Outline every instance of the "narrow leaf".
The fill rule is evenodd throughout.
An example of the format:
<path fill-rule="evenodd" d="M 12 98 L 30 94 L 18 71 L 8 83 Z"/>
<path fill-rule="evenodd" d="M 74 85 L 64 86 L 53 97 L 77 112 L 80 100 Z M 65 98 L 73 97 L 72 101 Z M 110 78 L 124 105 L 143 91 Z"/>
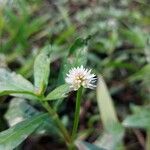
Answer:
<path fill-rule="evenodd" d="M 97 100 L 99 108 L 101 118 L 105 131 L 104 130 L 104 135 L 96 140 L 95 143 L 95 144 L 108 150 L 110 149 L 113 150 L 119 150 L 123 148 L 122 141 L 121 143 L 124 133 L 124 129 L 118 120 L 117 117 L 114 107 L 113 102 L 110 95 L 106 85 L 105 82 L 102 77 L 99 76 L 98 78 L 97 93 Z M 112 142 L 107 142 L 110 141 Z"/>
<path fill-rule="evenodd" d="M 105 129 L 108 130 L 109 130 L 110 126 L 114 124 L 115 122 L 115 125 L 118 121 L 116 113 L 114 107 L 113 102 L 110 95 L 106 85 L 105 82 L 102 77 L 99 76 L 98 80 L 97 91 L 97 100 L 98 104 L 101 117 L 102 121 L 103 124 Z"/>
<path fill-rule="evenodd" d="M 43 50 L 42 50 L 40 54 L 36 57 L 34 64 L 34 84 L 36 88 L 37 94 L 39 94 L 40 95 L 43 91 L 44 93 L 44 91 L 48 84 L 48 80 L 50 71 L 50 63 L 49 50 L 45 49 Z"/>

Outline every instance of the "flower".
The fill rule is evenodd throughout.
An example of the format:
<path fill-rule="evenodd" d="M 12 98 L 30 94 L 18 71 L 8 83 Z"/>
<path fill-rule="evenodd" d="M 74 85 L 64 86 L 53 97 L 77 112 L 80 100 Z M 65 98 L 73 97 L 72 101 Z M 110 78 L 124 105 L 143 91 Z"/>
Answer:
<path fill-rule="evenodd" d="M 70 88 L 76 91 L 77 90 L 82 86 L 85 88 L 89 88 L 92 89 L 96 87 L 96 85 L 94 85 L 94 84 L 96 80 L 96 76 L 95 74 L 91 74 L 91 69 L 89 70 L 90 69 L 86 69 L 82 66 L 79 67 L 75 68 L 72 68 L 67 75 L 66 79 L 65 77 L 66 84 L 67 82 L 70 86 Z"/>

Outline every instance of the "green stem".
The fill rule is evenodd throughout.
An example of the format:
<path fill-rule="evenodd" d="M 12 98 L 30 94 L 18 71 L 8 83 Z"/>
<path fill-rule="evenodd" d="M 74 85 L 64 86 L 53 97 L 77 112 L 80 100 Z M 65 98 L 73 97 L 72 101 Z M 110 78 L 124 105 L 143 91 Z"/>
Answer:
<path fill-rule="evenodd" d="M 72 139 L 73 141 L 76 137 L 78 127 L 79 121 L 80 110 L 81 100 L 82 93 L 83 87 L 80 87 L 78 91 L 77 92 L 76 100 L 76 104 L 75 108 L 76 106 L 75 111 L 74 122 L 73 126 L 72 135 Z"/>
<path fill-rule="evenodd" d="M 61 131 L 62 135 L 63 136 L 67 146 L 68 146 L 68 149 L 71 149 L 69 148 L 72 143 L 71 140 L 70 136 L 68 132 L 63 124 L 59 118 L 58 114 L 54 111 L 48 103 L 49 102 L 42 102 L 43 107 L 47 110 L 50 116 L 50 118 L 51 116 L 53 120 L 60 131 Z"/>
<path fill-rule="evenodd" d="M 146 150 L 150 150 L 150 130 L 148 128 L 147 132 L 147 136 L 146 145 Z"/>

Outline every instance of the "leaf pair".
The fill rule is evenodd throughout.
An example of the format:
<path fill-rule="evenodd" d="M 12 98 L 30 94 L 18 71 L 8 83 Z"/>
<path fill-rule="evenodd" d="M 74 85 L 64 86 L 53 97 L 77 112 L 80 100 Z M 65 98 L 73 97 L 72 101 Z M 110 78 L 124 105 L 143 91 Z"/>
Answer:
<path fill-rule="evenodd" d="M 36 57 L 34 65 L 34 85 L 23 77 L 24 76 L 19 75 L 14 72 L 12 73 L 6 69 L 0 68 L 0 96 L 5 95 L 11 95 L 19 97 L 22 97 L 33 100 L 38 99 L 39 96 L 43 95 L 47 87 L 49 78 L 50 70 L 50 51 L 45 49 L 43 50 L 42 50 L 40 54 Z M 60 98 L 64 98 L 69 91 L 69 86 L 65 84 L 64 84 L 54 90 L 48 94 L 45 100 L 55 100 Z"/>
<path fill-rule="evenodd" d="M 35 96 L 39 94 L 39 95 L 43 93 L 46 88 L 48 83 L 48 79 L 50 70 L 50 60 L 48 55 L 48 51 L 44 50 L 37 56 L 37 57 L 34 64 L 34 86 L 27 80 L 22 76 L 15 73 L 14 72 L 12 73 L 6 70 L 7 69 L 0 68 L 0 95 L 9 95 L 7 94 L 15 95 L 27 98 L 31 99 Z M 36 95 L 35 92 L 35 88 L 36 90 Z"/>
<path fill-rule="evenodd" d="M 27 80 L 22 76 L 15 73 L 14 72 L 12 73 L 5 69 L 0 68 L 0 96 L 3 95 L 10 95 L 27 98 L 30 99 L 37 99 L 39 95 L 44 94 L 45 91 L 48 84 L 48 80 L 50 71 L 50 57 L 48 51 L 44 50 L 37 56 L 37 57 L 34 64 L 34 85 Z M 37 116 L 33 115 L 35 116 L 30 117 L 24 121 L 23 121 L 0 133 L 0 149 L 7 150 L 11 150 L 18 146 L 22 141 L 23 141 L 35 130 L 48 118 L 48 114 L 38 114 Z M 60 97 L 64 97 L 66 95 L 61 91 L 68 91 L 67 88 L 66 89 L 64 85 L 56 89 L 49 94 L 48 93 L 47 99 L 50 100 L 60 98 Z"/>

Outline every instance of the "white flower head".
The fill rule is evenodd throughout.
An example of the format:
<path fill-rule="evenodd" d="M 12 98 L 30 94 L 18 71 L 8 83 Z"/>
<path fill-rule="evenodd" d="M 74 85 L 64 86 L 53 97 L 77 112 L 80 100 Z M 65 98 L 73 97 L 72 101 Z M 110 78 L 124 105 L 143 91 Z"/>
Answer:
<path fill-rule="evenodd" d="M 94 84 L 96 80 L 96 75 L 91 73 L 91 69 L 86 69 L 82 66 L 79 67 L 75 68 L 72 68 L 67 75 L 66 79 L 65 77 L 66 84 L 67 82 L 70 86 L 70 88 L 76 91 L 77 90 L 82 86 L 85 88 L 89 88 L 92 89 L 96 87 L 96 85 Z"/>

